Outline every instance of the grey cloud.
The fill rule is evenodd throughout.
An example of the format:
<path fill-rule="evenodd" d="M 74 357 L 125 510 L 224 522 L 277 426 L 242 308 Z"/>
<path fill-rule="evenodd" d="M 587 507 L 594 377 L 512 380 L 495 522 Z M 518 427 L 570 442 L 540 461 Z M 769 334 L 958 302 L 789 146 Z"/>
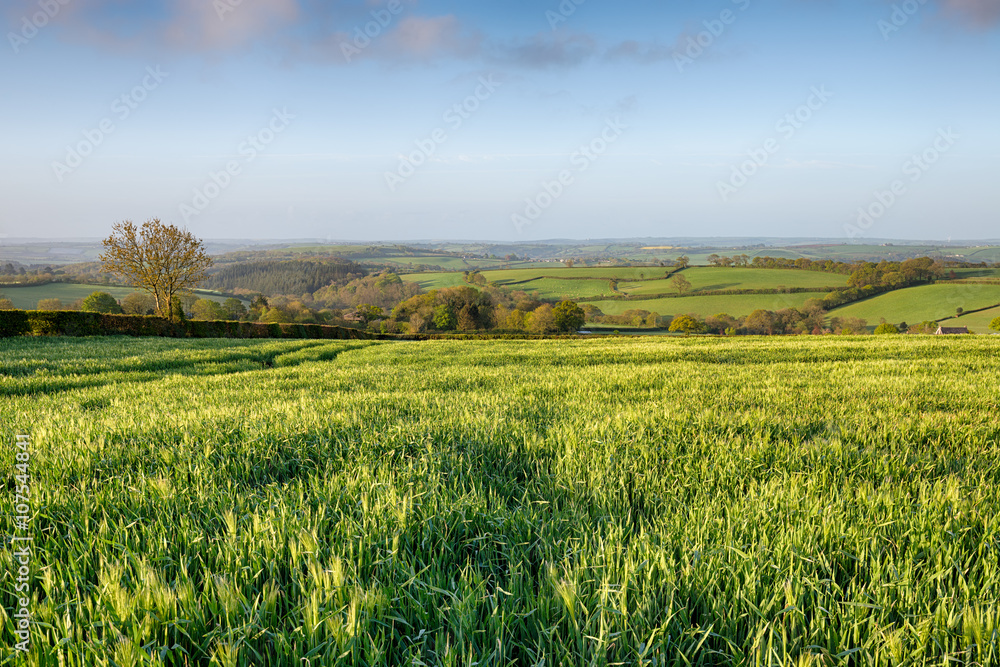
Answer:
<path fill-rule="evenodd" d="M 670 47 L 657 43 L 645 43 L 632 40 L 628 40 L 618 44 L 608 50 L 605 56 L 610 60 L 630 60 L 645 64 L 653 64 L 671 59 L 676 51 L 676 47 Z"/>
<path fill-rule="evenodd" d="M 217 54 L 253 48 L 277 50 L 286 64 L 307 61 L 345 65 L 365 58 L 393 65 L 422 64 L 452 58 L 492 66 L 530 69 L 575 68 L 595 59 L 653 64 L 672 58 L 673 48 L 656 42 L 625 41 L 608 47 L 589 34 L 557 31 L 503 40 L 491 39 L 454 15 L 423 15 L 416 13 L 418 0 L 399 0 L 398 11 L 389 16 L 385 0 L 153 0 L 142 10 L 124 7 L 119 0 L 71 0 L 57 17 L 64 37 L 111 51 L 141 51 L 158 50 Z M 376 13 L 384 19 L 370 38 L 365 36 L 366 26 L 371 26 Z M 156 20 L 148 19 L 150 8 L 164 18 Z M 947 0 L 967 3 L 975 0 Z"/>
<path fill-rule="evenodd" d="M 600 51 L 597 40 L 588 35 L 576 34 L 565 35 L 561 34 L 539 33 L 527 39 L 496 45 L 489 49 L 491 57 L 501 63 L 531 68 L 570 67 L 577 66 L 596 56 Z"/>

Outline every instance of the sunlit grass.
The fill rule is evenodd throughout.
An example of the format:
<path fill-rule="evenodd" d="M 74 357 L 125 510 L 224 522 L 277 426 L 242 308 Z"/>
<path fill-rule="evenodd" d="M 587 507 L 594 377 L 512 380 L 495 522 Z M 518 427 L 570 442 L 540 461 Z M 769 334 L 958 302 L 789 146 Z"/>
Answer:
<path fill-rule="evenodd" d="M 414 343 L 16 339 L 0 341 L 1 433 L 31 433 L 35 540 L 32 652 L 25 664 L 110 665 L 309 664 L 788 665 L 1000 664 L 1000 419 L 999 359 L 993 338 L 808 338 Z M 7 499 L 13 491 L 11 448 L 0 463 Z M 13 646 L 11 621 L 5 614 L 2 646 Z M 9 584 L 1 596 L 6 615 L 15 605 Z M 0 558 L 0 573 L 13 571 L 9 549 Z"/>

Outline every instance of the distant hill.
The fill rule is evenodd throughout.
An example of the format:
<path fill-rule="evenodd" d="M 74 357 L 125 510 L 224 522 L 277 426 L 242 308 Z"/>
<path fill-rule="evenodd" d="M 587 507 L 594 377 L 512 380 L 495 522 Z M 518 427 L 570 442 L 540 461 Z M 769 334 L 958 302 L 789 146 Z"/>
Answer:
<path fill-rule="evenodd" d="M 392 268 L 399 271 L 515 269 L 531 267 L 536 262 L 574 260 L 598 261 L 618 265 L 629 263 L 652 265 L 670 262 L 680 255 L 686 255 L 692 264 L 705 264 L 710 254 L 730 255 L 738 252 L 753 257 L 760 256 L 857 261 L 901 260 L 920 256 L 971 262 L 1000 262 L 1000 241 L 986 241 L 955 243 L 868 239 L 861 243 L 848 243 L 842 239 L 768 238 L 654 238 L 528 241 L 520 242 L 464 241 L 427 241 L 352 243 L 325 242 L 316 240 L 285 240 L 263 241 L 205 239 L 206 250 L 222 264 L 234 261 L 343 258 L 371 268 Z M 20 262 L 28 266 L 56 266 L 96 261 L 101 247 L 100 240 L 53 240 L 0 238 L 0 262 Z"/>

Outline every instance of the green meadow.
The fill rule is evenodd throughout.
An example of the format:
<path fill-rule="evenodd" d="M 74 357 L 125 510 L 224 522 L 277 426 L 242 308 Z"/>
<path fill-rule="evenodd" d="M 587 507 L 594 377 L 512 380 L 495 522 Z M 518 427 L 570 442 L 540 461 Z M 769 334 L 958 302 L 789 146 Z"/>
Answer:
<path fill-rule="evenodd" d="M 892 323 L 906 322 L 912 324 L 927 320 L 937 320 L 955 315 L 958 308 L 968 311 L 1000 304 L 1000 285 L 990 285 L 963 283 L 952 284 L 938 283 L 894 291 L 832 310 L 829 315 L 841 317 L 858 317 L 866 319 L 871 323 L 878 323 L 881 317 Z"/>
<path fill-rule="evenodd" d="M 952 327 L 967 326 L 971 332 L 979 334 L 994 333 L 1000 333 L 990 328 L 991 323 L 996 319 L 1000 317 L 1000 306 L 958 317 L 941 322 L 943 326 Z"/>
<path fill-rule="evenodd" d="M 529 269 L 482 271 L 483 275 L 492 283 L 537 294 L 540 298 L 552 300 L 606 298 L 625 295 L 640 296 L 677 293 L 672 279 L 664 278 L 672 270 L 660 267 L 589 267 L 557 268 L 540 267 Z M 847 276 L 813 271 L 774 269 L 691 267 L 681 273 L 691 284 L 690 293 L 723 290 L 770 290 L 782 288 L 833 289 L 847 287 Z M 426 290 L 466 285 L 463 273 L 458 272 L 406 274 L 401 278 L 416 283 Z M 727 299 L 725 303 L 734 303 L 731 309 L 746 314 L 759 307 L 758 303 L 775 303 L 801 305 L 805 298 L 770 298 L 760 299 L 761 295 L 749 295 L 736 300 Z M 665 314 L 673 314 L 676 303 L 659 300 L 656 308 L 669 307 L 668 311 L 660 311 L 637 302 L 633 307 L 644 308 Z M 698 312 L 705 316 L 723 311 L 697 310 L 677 312 Z M 618 280 L 617 291 L 611 289 L 611 280 Z M 703 307 L 702 302 L 693 302 L 698 309 Z M 609 313 L 618 312 L 613 306 Z"/>
<path fill-rule="evenodd" d="M 794 288 L 846 288 L 848 275 L 812 271 L 779 269 L 692 267 L 683 271 L 682 275 L 691 283 L 691 293 L 704 291 Z M 636 283 L 624 283 L 619 285 L 619 289 L 633 295 L 676 293 L 676 289 L 669 279 Z"/>
<path fill-rule="evenodd" d="M 606 314 L 617 315 L 631 309 L 643 309 L 663 315 L 696 314 L 702 317 L 723 313 L 736 317 L 743 317 L 758 309 L 775 311 L 787 308 L 802 308 L 809 299 L 821 299 L 827 292 L 801 292 L 795 293 L 732 295 L 687 296 L 656 299 L 628 300 L 601 300 L 589 302 Z"/>

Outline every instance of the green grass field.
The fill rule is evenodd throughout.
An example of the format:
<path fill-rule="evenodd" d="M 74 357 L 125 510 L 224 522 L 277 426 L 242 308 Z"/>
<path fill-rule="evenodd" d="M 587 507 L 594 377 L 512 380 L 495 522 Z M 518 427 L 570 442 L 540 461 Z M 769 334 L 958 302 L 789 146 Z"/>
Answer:
<path fill-rule="evenodd" d="M 936 320 L 955 315 L 958 307 L 969 310 L 1000 304 L 1000 285 L 960 284 L 939 283 L 898 290 L 832 310 L 829 315 L 840 317 L 858 317 L 868 320 L 870 324 L 877 324 L 881 317 L 892 323 L 906 322 L 911 324 L 929 320 Z"/>
<path fill-rule="evenodd" d="M 954 318 L 942 322 L 942 326 L 966 326 L 974 333 L 980 334 L 995 333 L 990 328 L 991 322 L 1000 316 L 1000 307 L 996 307 L 991 309 Z"/>
<path fill-rule="evenodd" d="M 529 293 L 537 293 L 542 299 L 555 300 L 591 298 L 597 296 L 611 297 L 617 294 L 610 288 L 610 281 L 606 279 L 595 279 L 567 280 L 547 278 L 543 278 L 514 288 L 523 290 Z"/>
<path fill-rule="evenodd" d="M 45 285 L 21 287 L 8 287 L 0 288 L 0 295 L 10 299 L 17 309 L 35 309 L 40 299 L 60 298 L 65 308 L 78 299 L 85 298 L 95 291 L 107 292 L 119 300 L 138 290 L 130 287 L 120 287 L 104 285 L 90 285 L 66 283 L 50 283 Z M 227 297 L 217 295 L 207 292 L 200 291 L 195 294 L 199 298 L 207 298 L 222 303 Z"/>
<path fill-rule="evenodd" d="M 616 295 L 608 283 L 613 278 L 619 278 L 618 293 L 634 295 L 671 294 L 677 291 L 669 279 L 652 280 L 668 273 L 669 269 L 654 267 L 588 267 L 558 268 L 537 267 L 529 269 L 500 270 L 482 272 L 491 282 L 532 293 L 536 291 L 541 298 L 551 300 L 609 297 Z M 692 286 L 692 292 L 732 289 L 772 289 L 780 287 L 819 288 L 846 286 L 847 276 L 807 271 L 737 268 L 692 267 L 682 272 Z M 409 274 L 402 276 L 404 280 L 417 283 L 424 289 L 435 289 L 465 285 L 463 274 L 454 272 Z M 797 297 L 789 302 L 799 305 L 805 301 Z M 539 278 L 522 284 L 511 284 L 533 278 Z M 757 296 L 750 296 L 751 304 L 756 303 Z M 706 315 L 715 314 L 719 311 L 701 313 Z M 787 299 L 779 298 L 777 302 L 785 303 Z M 758 306 L 752 306 L 747 314 Z M 739 305 L 741 312 L 746 306 Z"/>
<path fill-rule="evenodd" d="M 777 310 L 790 307 L 801 308 L 809 298 L 822 298 L 826 292 L 820 291 L 796 294 L 697 296 L 698 292 L 731 289 L 775 289 L 781 287 L 812 288 L 835 288 L 847 286 L 847 276 L 821 272 L 775 269 L 693 267 L 681 272 L 691 284 L 691 296 L 680 299 L 663 299 L 636 301 L 601 300 L 592 303 L 607 314 L 620 314 L 626 310 L 639 308 L 665 315 L 692 313 L 704 317 L 724 312 L 740 318 L 758 309 Z M 607 281 L 619 277 L 618 293 L 633 295 L 674 294 L 676 290 L 670 279 L 650 280 L 668 270 L 656 267 L 588 267 L 558 268 L 537 267 L 529 269 L 500 270 L 483 272 L 490 281 L 538 295 L 546 300 L 577 299 L 614 296 Z M 888 321 L 913 323 L 953 316 L 959 307 L 969 310 L 1000 303 L 1000 284 L 955 284 L 940 283 L 896 291 L 834 310 L 830 316 L 864 318 L 874 325 L 883 317 Z M 425 290 L 466 285 L 462 272 L 406 274 L 404 280 L 416 282 Z M 978 280 L 1000 280 L 1000 269 L 955 269 L 959 278 Z M 971 329 L 983 334 L 989 328 L 977 318 L 969 318 Z M 521 284 L 511 284 L 541 276 L 545 277 Z"/>
<path fill-rule="evenodd" d="M 0 552 L 3 664 L 54 665 L 890 665 L 1000 665 L 1000 384 L 995 338 L 839 337 L 381 343 L 32 338 L 0 339 L 0 430 L 8 441 L 0 462 L 6 514 L 15 512 L 15 433 L 30 435 L 30 652 L 22 661 L 12 657 L 15 561 L 9 548 Z"/>
<path fill-rule="evenodd" d="M 772 269 L 693 267 L 683 271 L 682 275 L 690 282 L 692 292 L 732 289 L 773 289 L 782 287 L 816 288 L 835 287 L 846 287 L 848 275 L 796 270 Z M 619 289 L 630 294 L 652 294 L 675 293 L 676 290 L 669 279 L 629 284 L 620 284 Z"/>
<path fill-rule="evenodd" d="M 694 314 L 704 317 L 724 313 L 737 317 L 743 317 L 758 309 L 762 309 L 775 311 L 790 307 L 801 308 L 808 299 L 824 297 L 824 292 L 804 292 L 800 293 L 784 294 L 692 296 L 678 298 L 670 298 L 643 300 L 612 300 L 588 302 L 608 314 L 616 315 L 631 309 L 644 309 L 661 315 Z"/>
<path fill-rule="evenodd" d="M 666 267 L 576 267 L 570 268 L 539 265 L 529 268 L 491 271 L 483 272 L 489 281 L 501 284 L 507 284 L 545 276 L 557 278 L 594 278 L 606 281 L 612 278 L 630 280 L 665 276 L 670 269 Z"/>
<path fill-rule="evenodd" d="M 514 285 L 509 288 L 532 293 L 537 292 L 542 299 L 583 298 L 597 296 L 610 296 L 614 295 L 609 286 L 609 280 L 605 278 L 564 280 L 560 279 L 542 278 L 522 285 Z M 464 286 L 468 285 L 464 278 L 464 272 L 444 272 L 442 273 L 425 273 L 409 274 L 401 276 L 404 281 L 416 283 L 425 290 Z M 553 269 L 538 269 L 531 275 L 548 275 Z M 487 277 L 492 279 L 492 274 L 502 272 L 496 271 L 484 272 Z"/>
<path fill-rule="evenodd" d="M 35 309 L 39 300 L 50 298 L 58 298 L 62 300 L 64 306 L 68 306 L 77 299 L 85 298 L 95 291 L 103 291 L 112 294 L 116 299 L 120 299 L 136 291 L 134 288 L 127 288 L 99 285 L 86 285 L 63 283 L 50 283 L 46 285 L 21 287 L 8 287 L 0 288 L 0 294 L 11 300 L 16 308 L 23 309 Z"/>
<path fill-rule="evenodd" d="M 535 290 L 552 295 L 543 298 L 554 298 L 571 293 L 575 296 L 598 296 L 606 293 L 610 295 L 609 280 L 614 277 L 633 279 L 643 276 L 651 277 L 665 275 L 667 269 L 648 267 L 620 267 L 568 268 L 537 263 L 530 268 L 491 270 L 481 272 L 489 281 L 530 292 Z M 464 272 L 440 272 L 438 273 L 420 273 L 401 275 L 402 280 L 419 283 L 423 289 L 437 289 L 465 285 Z M 522 285 L 511 285 L 511 283 L 532 280 Z M 581 283 L 588 287 L 584 288 L 572 283 Z M 578 280 L 592 276 L 594 280 Z M 559 280 L 559 278 L 573 278 L 573 280 Z M 546 279 L 545 276 L 551 276 L 556 279 Z"/>
<path fill-rule="evenodd" d="M 400 275 L 401 279 L 407 282 L 417 283 L 421 288 L 428 291 L 438 289 L 464 286 L 468 285 L 464 278 L 464 272 L 441 272 L 439 273 L 421 273 Z"/>
<path fill-rule="evenodd" d="M 978 269 L 967 268 L 963 269 L 955 269 L 956 276 L 961 279 L 984 280 L 992 281 L 996 280 L 1000 280 L 1000 269 Z"/>
<path fill-rule="evenodd" d="M 393 256 L 389 257 L 356 258 L 360 261 L 367 261 L 396 264 L 402 266 L 429 265 L 452 269 L 458 271 L 470 270 L 471 263 L 459 257 L 435 256 Z M 488 260 L 475 260 L 475 265 L 498 265 L 500 261 Z"/>
<path fill-rule="evenodd" d="M 995 263 L 1000 262 L 1000 246 L 984 246 L 980 247 L 975 247 L 963 248 L 957 251 L 957 254 L 971 262 L 986 262 Z"/>

